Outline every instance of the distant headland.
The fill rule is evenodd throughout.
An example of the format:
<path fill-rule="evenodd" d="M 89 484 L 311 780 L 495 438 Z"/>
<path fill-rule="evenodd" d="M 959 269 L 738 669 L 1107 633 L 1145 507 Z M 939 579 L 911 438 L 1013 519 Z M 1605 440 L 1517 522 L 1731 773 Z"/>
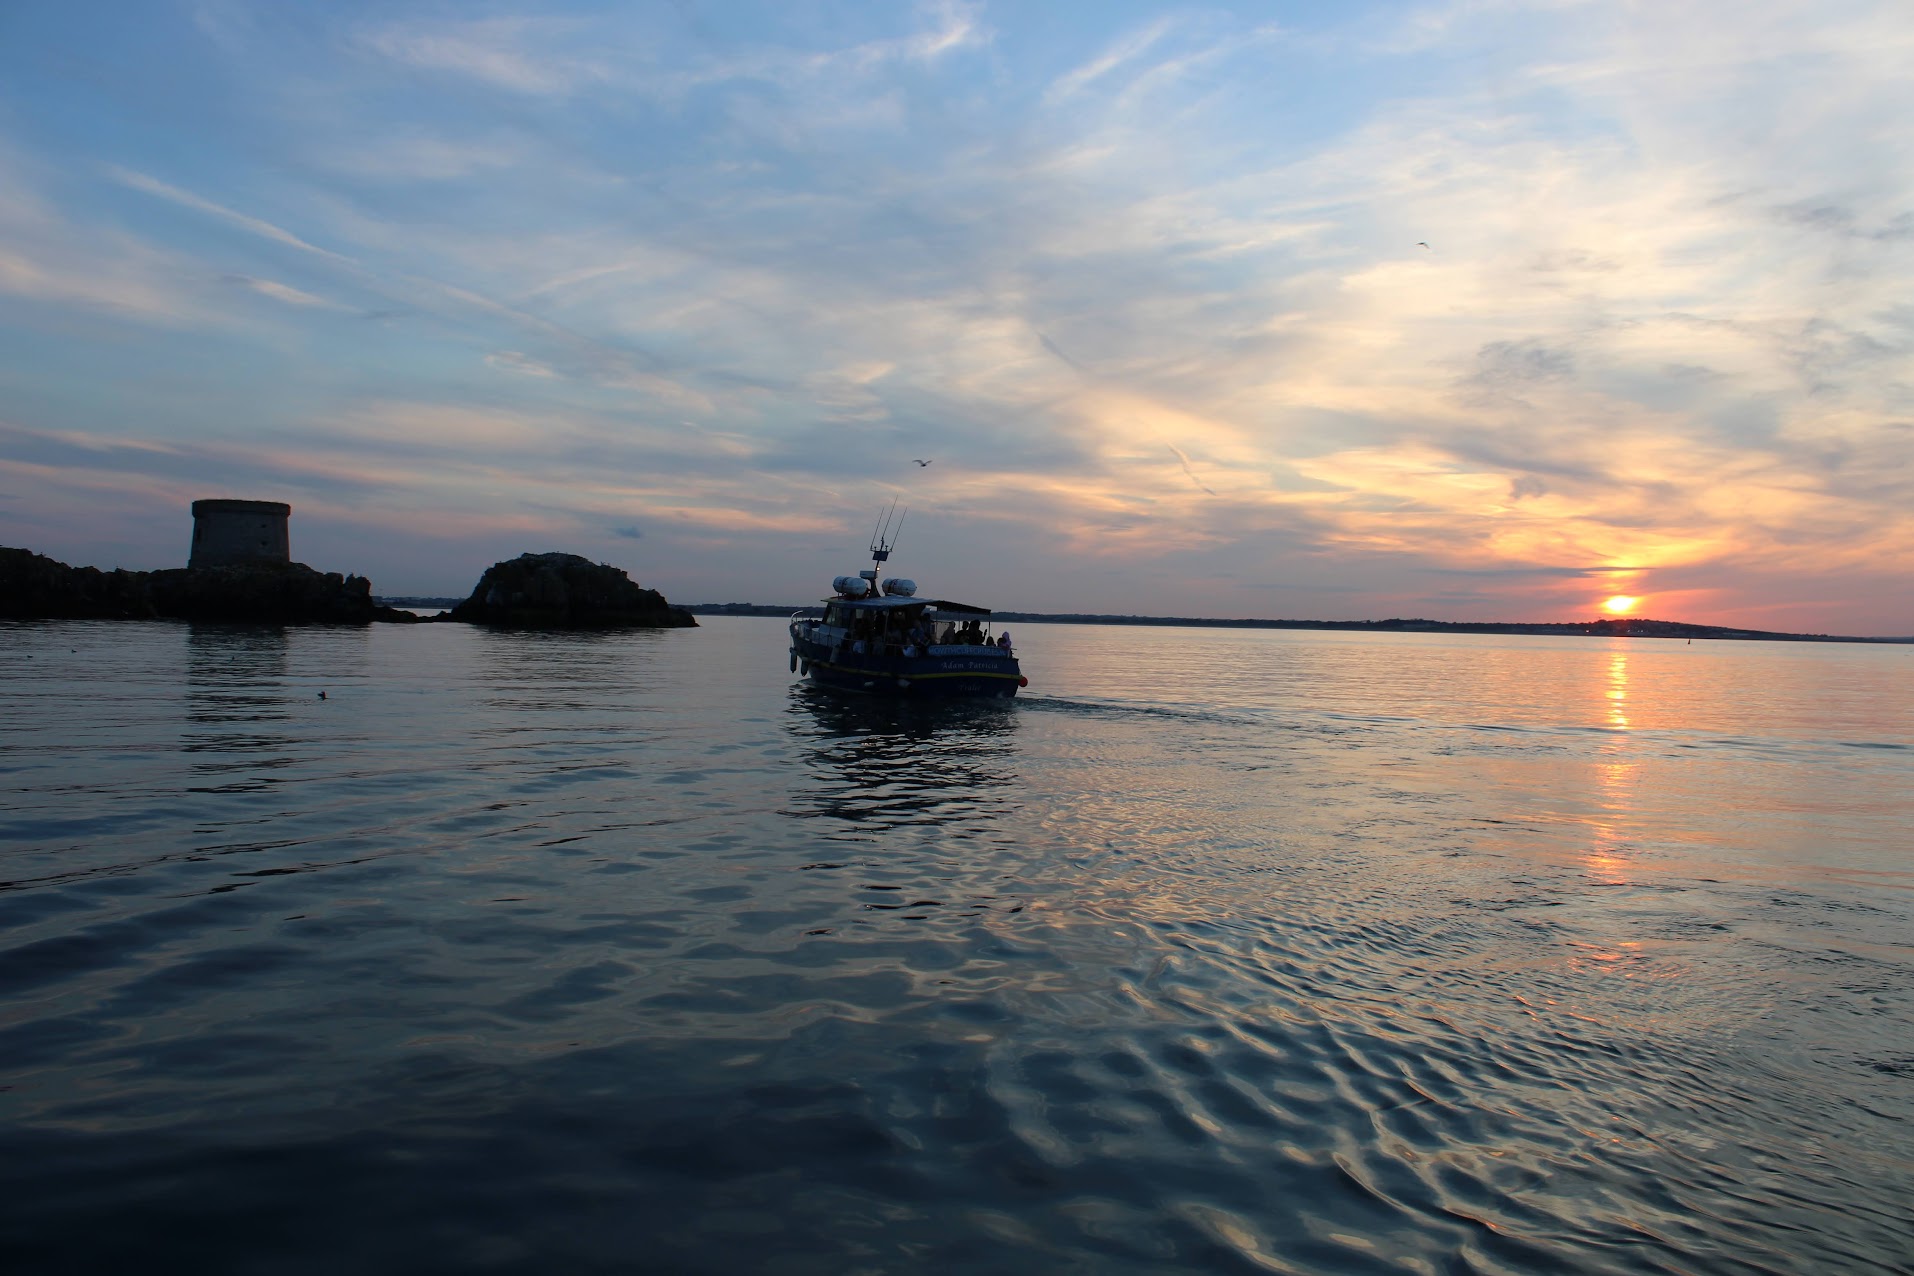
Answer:
<path fill-rule="evenodd" d="M 1693 639 L 1894 644 L 1914 644 L 1914 637 L 1865 637 L 1780 632 L 1635 618 L 1613 618 L 1565 622 L 1446 622 L 1418 618 L 1352 621 L 1241 618 L 1237 619 L 1068 613 L 1057 614 L 997 611 L 992 616 L 997 623 L 1030 623 L 1309 630 L 1406 633 L 1420 632 Z M 744 603 L 690 604 L 683 609 L 696 615 L 788 616 L 802 607 Z"/>
<path fill-rule="evenodd" d="M 194 527 L 188 566 L 147 572 L 74 567 L 25 549 L 0 547 L 0 620 L 89 619 L 172 620 L 257 624 L 339 624 L 456 622 L 500 627 L 566 629 L 695 627 L 691 614 L 629 579 L 623 570 L 564 552 L 528 553 L 489 567 L 471 593 L 443 615 L 426 617 L 375 598 L 366 577 L 322 572 L 291 560 L 288 505 L 278 502 L 214 499 L 193 502 Z"/>

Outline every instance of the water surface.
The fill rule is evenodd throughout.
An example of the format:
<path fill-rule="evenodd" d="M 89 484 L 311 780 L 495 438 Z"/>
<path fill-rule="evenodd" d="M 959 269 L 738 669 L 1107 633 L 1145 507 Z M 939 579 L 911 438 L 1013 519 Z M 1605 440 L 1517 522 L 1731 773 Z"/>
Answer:
<path fill-rule="evenodd" d="M 0 627 L 0 1247 L 31 1270 L 260 1272 L 845 1271 L 1898 1271 L 1914 1248 L 1914 865 L 1914 648 L 1021 625 L 1019 653 L 1033 686 L 1017 703 L 925 709 L 833 697 L 792 685 L 778 621 L 707 617 L 701 630 L 611 635 L 497 634 L 456 626 L 273 630 L 79 622 Z"/>

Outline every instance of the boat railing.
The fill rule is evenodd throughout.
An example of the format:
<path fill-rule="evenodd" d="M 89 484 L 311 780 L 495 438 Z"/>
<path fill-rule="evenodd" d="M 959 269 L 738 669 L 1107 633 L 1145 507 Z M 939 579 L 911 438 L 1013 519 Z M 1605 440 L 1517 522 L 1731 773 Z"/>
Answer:
<path fill-rule="evenodd" d="M 934 656 L 1004 656 L 1012 654 L 992 643 L 980 644 L 934 644 L 925 649 L 928 654 Z"/>

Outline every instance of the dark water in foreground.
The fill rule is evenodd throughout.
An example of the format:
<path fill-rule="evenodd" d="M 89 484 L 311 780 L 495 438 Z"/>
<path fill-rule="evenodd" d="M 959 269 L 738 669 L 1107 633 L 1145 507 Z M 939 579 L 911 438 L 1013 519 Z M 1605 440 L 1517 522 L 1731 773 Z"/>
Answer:
<path fill-rule="evenodd" d="M 1019 626 L 1030 697 L 1015 704 L 914 712 L 792 688 L 778 622 L 713 617 L 701 631 L 608 636 L 507 636 L 448 626 L 274 632 L 76 623 L 0 627 L 0 1257 L 8 1272 L 1027 1272 L 1906 1271 L 1914 1237 L 1914 648 Z"/>

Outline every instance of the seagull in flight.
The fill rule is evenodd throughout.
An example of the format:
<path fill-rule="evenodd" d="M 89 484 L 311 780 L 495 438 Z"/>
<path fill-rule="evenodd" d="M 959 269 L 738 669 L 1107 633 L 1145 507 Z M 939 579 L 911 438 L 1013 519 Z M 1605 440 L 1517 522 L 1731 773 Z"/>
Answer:
<path fill-rule="evenodd" d="M 1418 241 L 1418 246 L 1424 248 L 1425 250 L 1430 249 L 1430 245 L 1425 241 Z"/>
<path fill-rule="evenodd" d="M 932 463 L 931 460 L 925 459 L 912 458 L 913 462 L 920 467 L 926 467 Z"/>

